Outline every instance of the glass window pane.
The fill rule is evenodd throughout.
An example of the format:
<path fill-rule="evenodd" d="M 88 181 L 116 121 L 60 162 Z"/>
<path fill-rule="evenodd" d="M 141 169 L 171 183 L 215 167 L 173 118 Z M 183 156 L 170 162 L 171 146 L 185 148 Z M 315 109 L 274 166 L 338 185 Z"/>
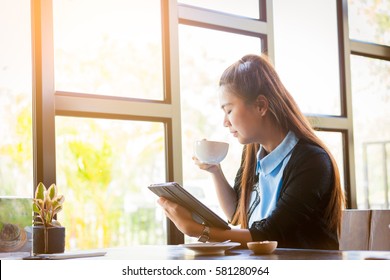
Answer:
<path fill-rule="evenodd" d="M 194 164 L 192 160 L 194 141 L 204 139 L 224 141 L 230 143 L 229 151 L 226 158 L 221 164 L 227 178 L 232 184 L 240 162 L 242 147 L 236 140 L 232 138 L 227 128 L 223 127 L 223 114 L 219 104 L 217 91 L 220 76 L 227 67 L 247 53 L 260 53 L 260 39 L 252 37 L 182 25 L 179 30 L 180 48 L 180 72 L 182 119 L 183 167 L 184 185 L 201 200 L 224 218 L 223 213 L 219 207 L 212 181 L 208 173 L 199 169 Z M 235 44 L 231 42 L 240 42 Z"/>
<path fill-rule="evenodd" d="M 316 131 L 317 136 L 323 141 L 330 151 L 335 159 L 339 169 L 340 175 L 341 186 L 344 188 L 344 172 L 343 143 L 343 133 L 339 132 L 338 132 Z"/>
<path fill-rule="evenodd" d="M 30 0 L 18 0 L 12 1 L 0 0 L 0 37 L 2 42 L 0 45 L 0 129 L 1 133 L 0 142 L 0 196 L 32 196 L 33 180 L 32 137 L 32 86 L 31 37 L 31 31 Z"/>
<path fill-rule="evenodd" d="M 218 0 L 178 0 L 179 3 L 181 3 L 200 7 L 218 11 L 234 14 L 257 19 L 259 18 L 259 0 L 240 0 L 239 2 L 236 0 L 226 0 L 222 1 Z"/>
<path fill-rule="evenodd" d="M 287 88 L 294 97 L 303 112 L 308 113 L 330 115 L 341 115 L 340 96 L 340 89 L 338 51 L 337 24 L 336 1 L 320 0 L 315 1 L 309 0 L 273 0 L 274 20 L 275 66 L 282 80 Z"/>
<path fill-rule="evenodd" d="M 350 38 L 362 41 L 386 45 L 390 45 L 390 0 L 348 0 L 348 8 L 349 30 Z"/>
<path fill-rule="evenodd" d="M 352 93 L 353 111 L 354 139 L 356 170 L 356 174 L 357 200 L 359 208 L 389 208 L 390 176 L 390 109 L 390 62 L 386 61 L 351 55 L 351 62 Z"/>
<path fill-rule="evenodd" d="M 163 100 L 161 24 L 160 0 L 139 1 L 133 0 L 103 0 L 99 1 L 91 0 L 78 1 L 64 0 L 57 0 L 53 2 L 54 10 L 55 65 L 56 90 L 148 99 Z"/>
<path fill-rule="evenodd" d="M 148 122 L 62 117 L 56 117 L 57 173 L 57 183 L 60 190 L 64 193 L 66 200 L 64 207 L 59 219 L 67 228 L 67 235 L 66 246 L 70 249 L 79 249 L 123 246 L 135 244 L 166 244 L 166 221 L 164 213 L 156 203 L 157 197 L 146 187 L 152 183 L 166 181 L 165 155 L 164 124 Z"/>

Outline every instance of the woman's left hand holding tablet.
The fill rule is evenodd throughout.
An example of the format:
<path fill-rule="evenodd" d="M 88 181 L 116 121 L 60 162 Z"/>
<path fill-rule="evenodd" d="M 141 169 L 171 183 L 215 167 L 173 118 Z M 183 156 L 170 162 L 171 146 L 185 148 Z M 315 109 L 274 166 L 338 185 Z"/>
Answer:
<path fill-rule="evenodd" d="M 181 232 L 189 236 L 198 237 L 201 233 L 203 229 L 203 226 L 193 220 L 190 211 L 180 205 L 160 196 L 158 200 L 159 205 L 163 208 L 166 215 L 175 225 Z"/>

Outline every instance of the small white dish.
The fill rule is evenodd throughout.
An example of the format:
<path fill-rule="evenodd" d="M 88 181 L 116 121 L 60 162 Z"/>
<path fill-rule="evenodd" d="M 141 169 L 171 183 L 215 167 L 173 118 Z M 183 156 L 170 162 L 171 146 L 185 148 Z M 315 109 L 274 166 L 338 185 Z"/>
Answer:
<path fill-rule="evenodd" d="M 225 254 L 225 251 L 241 245 L 240 243 L 234 242 L 229 242 L 225 243 L 221 242 L 212 242 L 208 243 L 200 243 L 180 244 L 179 246 L 183 247 L 192 251 L 197 255 L 221 255 Z"/>

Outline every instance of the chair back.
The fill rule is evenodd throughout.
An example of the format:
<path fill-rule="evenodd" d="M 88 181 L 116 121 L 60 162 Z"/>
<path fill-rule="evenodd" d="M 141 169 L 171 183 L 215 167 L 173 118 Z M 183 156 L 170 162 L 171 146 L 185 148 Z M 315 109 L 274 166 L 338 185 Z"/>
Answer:
<path fill-rule="evenodd" d="M 339 246 L 340 250 L 369 250 L 370 230 L 371 210 L 366 210 L 348 209 L 343 211 L 342 223 L 341 228 L 341 233 L 339 241 Z"/>
<path fill-rule="evenodd" d="M 390 251 L 390 210 L 371 210 L 371 224 L 370 235 L 369 250 L 385 250 Z"/>

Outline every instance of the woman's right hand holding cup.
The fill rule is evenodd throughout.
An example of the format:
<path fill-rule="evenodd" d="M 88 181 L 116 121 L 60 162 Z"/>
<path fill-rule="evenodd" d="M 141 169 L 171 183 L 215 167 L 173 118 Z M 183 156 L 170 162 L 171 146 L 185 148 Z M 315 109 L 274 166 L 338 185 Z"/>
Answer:
<path fill-rule="evenodd" d="M 209 141 L 205 139 L 201 139 L 203 140 L 195 141 L 194 146 L 194 155 L 192 158 L 197 166 L 201 169 L 209 172 L 215 174 L 221 171 L 220 163 L 225 157 L 228 151 L 229 144 L 224 142 L 213 141 Z"/>
<path fill-rule="evenodd" d="M 217 173 L 220 169 L 220 164 L 210 164 L 201 162 L 196 156 L 193 156 L 192 158 L 195 164 L 196 165 L 201 169 L 207 171 L 211 173 Z"/>

